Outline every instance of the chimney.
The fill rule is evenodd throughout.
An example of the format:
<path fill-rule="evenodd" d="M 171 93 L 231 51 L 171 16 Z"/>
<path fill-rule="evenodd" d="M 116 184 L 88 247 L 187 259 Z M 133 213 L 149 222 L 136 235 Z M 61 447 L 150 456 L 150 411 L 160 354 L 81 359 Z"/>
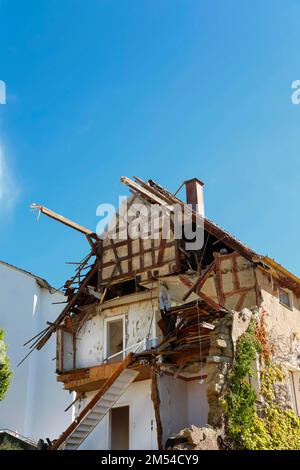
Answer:
<path fill-rule="evenodd" d="M 189 180 L 185 181 L 186 191 L 186 200 L 187 204 L 190 204 L 195 211 L 199 213 L 203 218 L 204 216 L 204 183 L 202 182 L 197 178 L 194 178 Z"/>

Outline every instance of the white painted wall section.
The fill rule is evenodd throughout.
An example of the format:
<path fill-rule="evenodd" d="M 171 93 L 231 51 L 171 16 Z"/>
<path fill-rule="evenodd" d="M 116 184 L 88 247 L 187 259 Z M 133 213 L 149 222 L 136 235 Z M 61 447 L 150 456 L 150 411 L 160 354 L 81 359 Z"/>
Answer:
<path fill-rule="evenodd" d="M 0 404 L 0 428 L 8 428 L 34 440 L 47 437 L 51 439 L 56 438 L 71 422 L 71 410 L 65 414 L 64 409 L 72 402 L 72 396 L 63 390 L 62 384 L 56 382 L 55 367 L 55 358 L 56 352 L 55 335 L 53 335 L 44 348 L 40 351 L 34 351 L 21 366 L 17 368 L 18 363 L 29 350 L 22 345 L 47 326 L 46 322 L 55 320 L 62 308 L 62 304 L 54 305 L 53 302 L 60 302 L 65 299 L 61 293 L 50 294 L 48 289 L 40 286 L 34 276 L 19 269 L 12 267 L 0 262 L 0 327 L 6 331 L 6 341 L 8 345 L 8 352 L 13 372 L 13 377 L 11 386 L 5 398 Z"/>
<path fill-rule="evenodd" d="M 129 405 L 129 424 L 130 430 L 129 435 L 130 445 L 130 449 L 139 450 L 146 450 L 157 449 L 157 437 L 154 413 L 151 397 L 151 380 L 147 380 L 132 383 L 116 403 L 115 407 Z M 94 430 L 82 444 L 78 450 L 110 450 L 110 439 L 109 412 L 102 420 Z M 76 411 L 80 412 L 83 408 L 91 399 L 94 393 L 88 393 L 85 400 L 82 400 L 80 408 Z"/>
<path fill-rule="evenodd" d="M 164 375 L 161 375 L 158 382 L 161 402 L 160 409 L 163 432 L 163 444 L 165 445 L 167 439 L 176 434 L 183 429 L 192 425 L 203 426 L 207 425 L 208 410 L 208 406 L 206 394 L 206 383 L 200 384 L 199 380 L 191 381 L 186 381 Z"/>

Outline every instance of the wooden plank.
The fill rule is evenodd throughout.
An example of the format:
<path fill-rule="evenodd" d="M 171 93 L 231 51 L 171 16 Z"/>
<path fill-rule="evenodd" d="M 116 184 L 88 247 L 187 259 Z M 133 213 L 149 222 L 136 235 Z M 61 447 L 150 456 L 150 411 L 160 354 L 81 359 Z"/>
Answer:
<path fill-rule="evenodd" d="M 93 369 L 104 367 L 103 365 L 91 368 L 92 372 L 91 371 L 90 377 L 81 377 L 80 379 L 80 374 L 78 373 L 79 378 L 77 380 L 74 376 L 74 380 L 68 380 L 64 382 L 64 389 L 66 390 L 80 392 L 96 391 L 99 390 L 107 379 L 112 375 L 106 372 L 109 370 L 97 372 L 93 371 Z M 135 378 L 134 382 L 150 379 L 150 368 L 147 366 L 133 365 L 128 367 L 139 371 L 139 375 Z M 122 363 L 114 363 L 113 365 L 119 365 Z M 85 374 L 89 375 L 89 370 L 87 370 Z"/>
<path fill-rule="evenodd" d="M 217 291 L 219 303 L 220 305 L 224 306 L 225 302 L 224 292 L 223 291 L 222 276 L 220 262 L 220 257 L 221 255 L 217 253 L 214 253 L 215 261 L 215 269 L 217 285 Z"/>
<path fill-rule="evenodd" d="M 162 264 L 164 261 L 164 254 L 167 242 L 167 239 L 165 238 L 161 238 L 159 249 L 159 251 L 157 259 L 157 265 Z"/>
<path fill-rule="evenodd" d="M 122 183 L 128 186 L 132 189 L 139 192 L 140 193 L 156 203 L 163 206 L 167 206 L 167 205 L 163 200 L 160 196 L 159 198 L 156 194 L 154 194 L 153 188 L 143 188 L 138 184 L 126 177 L 121 177 L 121 179 L 120 179 Z"/>
<path fill-rule="evenodd" d="M 61 382 L 66 383 L 72 381 L 79 380 L 88 377 L 89 373 L 89 368 L 83 368 L 81 369 L 77 369 L 69 371 L 66 372 L 57 376 L 57 382 Z"/>
<path fill-rule="evenodd" d="M 58 214 L 43 206 L 39 204 L 31 204 L 31 208 L 37 210 L 51 218 L 62 223 L 63 224 L 76 230 L 84 234 L 97 239 L 97 235 L 92 231 L 68 219 L 63 216 Z"/>
<path fill-rule="evenodd" d="M 184 296 L 182 300 L 185 302 L 191 294 L 197 290 L 197 294 L 200 291 L 204 284 L 215 267 L 215 262 L 213 262 L 207 269 L 196 281 L 186 294 Z"/>
<path fill-rule="evenodd" d="M 58 329 L 57 333 L 56 344 L 56 372 L 59 372 L 63 371 L 63 331 L 62 329 Z"/>
<path fill-rule="evenodd" d="M 39 350 L 43 347 L 64 318 L 67 314 L 76 303 L 79 296 L 96 272 L 97 268 L 96 264 L 94 267 L 87 276 L 82 283 L 76 293 L 55 321 L 52 327 L 50 327 L 48 331 L 36 345 L 36 349 Z"/>
<path fill-rule="evenodd" d="M 96 260 L 97 268 L 97 289 L 99 293 L 101 291 L 102 277 L 102 272 L 103 252 L 103 241 L 104 240 L 100 239 L 97 245 L 97 262 Z"/>
<path fill-rule="evenodd" d="M 131 273 L 133 268 L 132 265 L 132 239 L 129 235 L 128 225 L 127 227 L 127 247 L 128 267 L 128 271 L 129 275 Z"/>
<path fill-rule="evenodd" d="M 232 257 L 232 267 L 233 285 L 235 290 L 239 289 L 240 287 L 238 272 L 237 261 L 237 254 L 233 254 Z"/>
<path fill-rule="evenodd" d="M 201 298 L 209 305 L 215 310 L 217 310 L 217 311 L 221 309 L 221 305 L 215 302 L 210 298 L 207 296 L 202 292 L 201 292 L 198 294 L 200 298 Z"/>
<path fill-rule="evenodd" d="M 250 292 L 250 291 L 255 289 L 255 285 L 253 286 L 247 287 L 236 289 L 238 290 L 233 290 L 224 294 L 225 298 L 226 299 L 233 296 L 238 294 L 242 294 Z"/>
<path fill-rule="evenodd" d="M 158 449 L 161 450 L 163 449 L 163 439 L 162 441 L 163 432 L 162 423 L 160 413 L 160 406 L 161 402 L 160 399 L 158 386 L 157 381 L 156 370 L 155 366 L 152 366 L 151 371 L 151 398 L 153 403 L 155 415 L 156 422 L 157 436 L 157 441 Z"/>
<path fill-rule="evenodd" d="M 89 235 L 86 235 L 87 240 L 91 247 L 92 251 L 97 258 L 97 252 L 96 243 L 94 243 Z"/>
<path fill-rule="evenodd" d="M 140 236 L 139 241 L 139 253 L 140 267 L 140 271 L 143 271 L 144 269 L 144 252 L 145 254 L 144 247 L 144 243 L 142 238 Z"/>
<path fill-rule="evenodd" d="M 120 274 L 122 275 L 124 274 L 123 271 L 119 257 L 114 242 L 112 238 L 109 238 L 111 246 L 112 247 L 115 258 L 116 264 L 118 267 Z"/>

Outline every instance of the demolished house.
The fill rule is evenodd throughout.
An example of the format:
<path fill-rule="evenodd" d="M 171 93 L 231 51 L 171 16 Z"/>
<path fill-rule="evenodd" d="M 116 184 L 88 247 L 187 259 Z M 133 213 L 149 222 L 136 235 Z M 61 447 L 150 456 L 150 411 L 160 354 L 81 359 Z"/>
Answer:
<path fill-rule="evenodd" d="M 199 249 L 190 249 L 189 240 L 176 237 L 172 213 L 168 237 L 163 237 L 163 228 L 160 224 L 155 238 L 111 238 L 108 230 L 100 238 L 93 232 L 39 205 L 34 205 L 39 211 L 82 233 L 88 240 L 90 251 L 65 286 L 68 302 L 56 320 L 35 339 L 34 347 L 40 351 L 52 334 L 56 334 L 57 342 L 56 366 L 57 379 L 67 391 L 74 392 L 75 421 L 52 443 L 51 450 L 88 449 L 162 449 L 178 445 L 188 446 L 187 429 L 202 435 L 198 448 L 226 448 L 228 419 L 222 402 L 230 384 L 230 378 L 236 359 L 237 345 L 253 321 L 258 322 L 268 340 L 273 361 L 284 367 L 284 378 L 276 390 L 275 400 L 299 416 L 300 410 L 300 280 L 270 258 L 257 254 L 203 215 L 203 185 L 197 178 L 185 182 L 191 226 L 196 230 L 202 218 L 203 242 Z M 124 177 L 120 180 L 131 189 L 130 205 L 137 201 L 149 207 L 155 204 L 165 208 L 175 205 L 183 208 L 187 205 L 151 179 L 146 183 L 136 177 L 134 181 Z M 256 394 L 257 406 L 264 401 L 260 391 L 262 356 L 258 353 L 253 363 L 253 374 L 247 378 Z M 121 213 L 116 218 L 115 227 L 120 234 Z M 210 444 L 205 443 L 205 438 L 212 435 Z"/>

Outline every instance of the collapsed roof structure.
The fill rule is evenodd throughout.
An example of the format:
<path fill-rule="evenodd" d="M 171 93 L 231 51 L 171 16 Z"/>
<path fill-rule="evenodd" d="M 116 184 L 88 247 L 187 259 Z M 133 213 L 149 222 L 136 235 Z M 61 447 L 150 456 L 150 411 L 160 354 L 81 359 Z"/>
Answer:
<path fill-rule="evenodd" d="M 151 379 L 151 393 L 155 416 L 158 448 L 163 448 L 167 436 L 161 403 L 162 388 L 158 382 L 160 374 L 181 380 L 207 380 L 208 424 L 220 427 L 222 418 L 218 403 L 224 384 L 224 368 L 228 368 L 234 357 L 235 341 L 248 322 L 235 316 L 234 312 L 258 309 L 263 303 L 262 285 L 267 279 L 271 286 L 289 290 L 296 296 L 300 296 L 300 280 L 269 257 L 259 255 L 203 215 L 203 183 L 195 178 L 186 182 L 187 204 L 152 180 L 145 182 L 136 177 L 132 180 L 122 176 L 121 181 L 130 189 L 132 196 L 129 201 L 129 207 L 138 202 L 150 207 L 156 205 L 165 209 L 171 222 L 167 238 L 163 236 L 163 219 L 159 221 L 156 238 L 148 238 L 140 236 L 133 240 L 128 234 L 128 227 L 134 216 L 124 219 L 122 213 L 118 214 L 116 219 L 117 235 L 125 228 L 126 237 L 111 238 L 109 229 L 99 237 L 96 233 L 61 216 L 40 205 L 31 205 L 42 213 L 80 232 L 86 237 L 90 247 L 89 253 L 77 267 L 74 276 L 65 283 L 66 305 L 55 321 L 32 340 L 31 349 L 41 350 L 53 333 L 57 333 L 57 364 L 58 380 L 64 383 L 65 389 L 77 392 L 76 402 L 83 400 L 84 406 L 73 423 L 53 445 L 52 449 L 77 449 L 113 406 L 127 387 L 134 382 Z M 112 355 L 107 346 L 101 357 L 94 358 L 94 363 L 85 368 L 80 361 L 81 349 L 89 341 L 82 331 L 84 326 L 100 315 L 114 316 L 124 310 L 128 313 L 121 346 Z M 189 243 L 182 230 L 180 239 L 175 236 L 174 216 L 170 208 L 175 205 L 188 214 L 188 222 L 183 218 L 182 225 L 189 222 L 194 232 L 203 228 L 203 243 L 196 249 L 189 249 Z M 73 359 L 67 367 L 66 348 Z M 133 320 L 133 312 L 138 304 L 140 309 Z M 140 302 L 148 302 L 144 312 L 140 306 Z M 144 322 L 148 320 L 139 333 L 137 325 Z M 132 321 L 132 338 L 129 330 Z"/>

